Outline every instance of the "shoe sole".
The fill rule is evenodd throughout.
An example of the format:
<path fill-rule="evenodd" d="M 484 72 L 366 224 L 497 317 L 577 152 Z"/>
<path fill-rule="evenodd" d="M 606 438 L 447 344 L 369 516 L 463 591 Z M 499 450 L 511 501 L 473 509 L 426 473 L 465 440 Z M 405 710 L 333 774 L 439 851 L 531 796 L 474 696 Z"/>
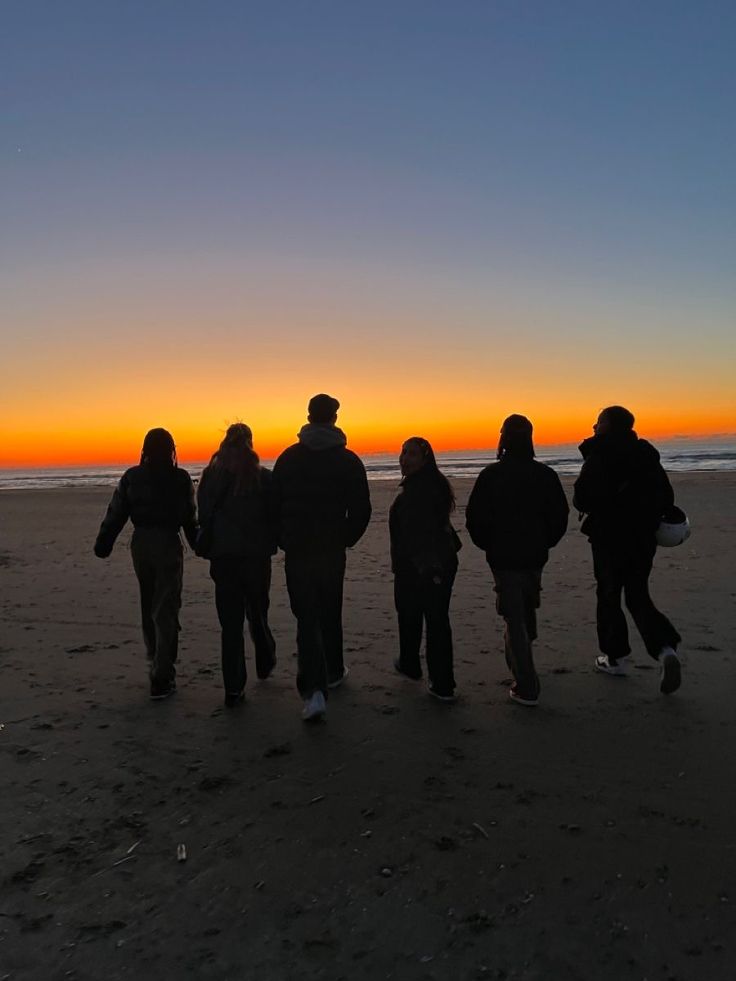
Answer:
<path fill-rule="evenodd" d="M 321 721 L 325 719 L 326 715 L 326 711 L 318 711 L 310 714 L 306 714 L 302 713 L 302 720 L 307 723 Z"/>
<path fill-rule="evenodd" d="M 422 674 L 414 675 L 404 671 L 395 662 L 393 666 L 396 673 L 405 678 L 412 681 L 420 681 L 422 677 Z"/>
<path fill-rule="evenodd" d="M 671 694 L 678 690 L 681 684 L 681 665 L 679 659 L 671 654 L 664 658 L 662 668 L 662 677 L 660 685 L 660 691 L 664 694 Z"/>
<path fill-rule="evenodd" d="M 538 704 L 538 699 L 530 699 L 522 697 L 509 691 L 509 696 L 512 701 L 521 705 L 529 707 L 536 707 Z"/>
<path fill-rule="evenodd" d="M 628 670 L 622 666 L 608 667 L 601 665 L 596 661 L 594 665 L 595 670 L 612 677 L 628 677 Z"/>
<path fill-rule="evenodd" d="M 442 695 L 429 689 L 427 689 L 429 695 L 437 700 L 447 703 L 453 703 L 456 699 L 456 695 Z"/>
<path fill-rule="evenodd" d="M 158 694 L 150 694 L 150 700 L 164 700 L 176 694 L 176 689 L 174 689 Z"/>

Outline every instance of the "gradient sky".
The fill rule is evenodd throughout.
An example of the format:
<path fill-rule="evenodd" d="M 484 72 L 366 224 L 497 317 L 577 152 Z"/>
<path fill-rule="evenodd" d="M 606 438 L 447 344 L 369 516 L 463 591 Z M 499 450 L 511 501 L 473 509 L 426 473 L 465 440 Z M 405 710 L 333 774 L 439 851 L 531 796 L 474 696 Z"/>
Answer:
<path fill-rule="evenodd" d="M 210 455 L 229 421 L 248 421 L 264 457 L 293 441 L 310 395 L 324 389 L 343 402 L 340 420 L 356 450 L 392 450 L 410 433 L 421 432 L 440 448 L 493 446 L 502 417 L 515 410 L 533 418 L 538 443 L 570 441 L 588 433 L 599 407 L 616 401 L 631 407 L 643 435 L 736 431 L 736 6 L 729 0 L 402 2 L 123 0 L 3 1 L 0 35 L 0 330 L 0 466 L 134 460 L 146 429 L 160 424 L 172 430 L 184 460 Z"/>

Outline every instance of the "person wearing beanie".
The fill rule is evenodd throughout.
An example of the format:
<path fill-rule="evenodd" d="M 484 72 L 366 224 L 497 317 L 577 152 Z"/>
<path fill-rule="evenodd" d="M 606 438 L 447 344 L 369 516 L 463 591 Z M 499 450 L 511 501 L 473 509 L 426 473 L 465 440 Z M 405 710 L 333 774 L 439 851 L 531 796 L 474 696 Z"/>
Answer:
<path fill-rule="evenodd" d="M 525 416 L 513 414 L 502 425 L 497 452 L 497 462 L 486 467 L 479 475 L 470 496 L 466 511 L 466 526 L 474 544 L 485 551 L 495 584 L 497 613 L 505 620 L 505 656 L 514 680 L 509 691 L 510 698 L 518 704 L 533 706 L 538 702 L 540 683 L 534 664 L 532 646 L 537 637 L 536 610 L 540 604 L 542 571 L 549 558 L 549 550 L 558 543 L 566 531 L 569 507 L 558 476 L 551 468 L 534 460 L 533 425 Z"/>
<path fill-rule="evenodd" d="M 674 505 L 674 493 L 668 477 L 661 464 L 658 451 L 634 431 L 634 416 L 627 408 L 615 405 L 603 409 L 593 427 L 594 435 L 584 440 L 579 447 L 584 461 L 574 487 L 573 507 L 586 516 L 580 529 L 590 540 L 597 588 L 596 622 L 600 654 L 595 661 L 596 670 L 612 676 L 626 676 L 630 649 L 626 619 L 621 606 L 621 594 L 643 640 L 648 654 L 660 664 L 660 690 L 665 694 L 673 694 L 681 685 L 681 664 L 676 652 L 681 639 L 671 622 L 655 606 L 649 593 L 649 579 L 657 546 L 656 531 L 663 514 Z"/>
<path fill-rule="evenodd" d="M 193 484 L 188 472 L 178 466 L 174 439 L 166 429 L 155 428 L 145 435 L 139 464 L 125 471 L 113 495 L 94 545 L 94 554 L 103 559 L 111 554 L 115 541 L 129 518 L 134 527 L 130 548 L 134 570 L 139 583 L 143 635 L 149 664 L 150 696 L 155 700 L 167 698 L 176 691 L 176 668 L 182 587 L 183 557 L 179 529 L 183 529 L 190 546 L 194 547 L 197 532 Z"/>
<path fill-rule="evenodd" d="M 358 456 L 348 449 L 346 435 L 336 426 L 339 401 L 324 393 L 313 396 L 308 405 L 308 422 L 299 432 L 297 442 L 282 452 L 273 469 L 272 493 L 273 511 L 279 544 L 285 553 L 285 573 L 291 608 L 297 622 L 297 688 L 304 702 L 302 715 L 306 722 L 325 716 L 327 689 L 338 687 L 347 675 L 343 654 L 342 606 L 347 547 L 352 548 L 363 535 L 371 516 L 371 505 L 365 468 Z"/>

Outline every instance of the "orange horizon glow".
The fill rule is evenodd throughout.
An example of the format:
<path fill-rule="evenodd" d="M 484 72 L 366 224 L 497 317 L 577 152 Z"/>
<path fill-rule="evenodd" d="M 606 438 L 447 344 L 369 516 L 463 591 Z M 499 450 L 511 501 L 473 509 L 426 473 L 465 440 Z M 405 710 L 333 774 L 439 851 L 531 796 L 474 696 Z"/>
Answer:
<path fill-rule="evenodd" d="M 106 466 L 130 466 L 138 462 L 145 428 L 131 432 L 119 431 L 103 435 L 93 432 L 49 433 L 41 441 L 37 434 L 23 433 L 6 437 L 0 455 L 0 469 Z M 422 435 L 431 442 L 436 452 L 494 451 L 501 422 L 507 413 L 499 414 L 494 425 L 468 423 L 461 431 L 443 421 L 421 425 L 396 425 L 375 431 L 357 421 L 353 426 L 346 422 L 343 427 L 348 437 L 348 446 L 359 455 L 398 454 L 402 442 L 411 435 Z M 676 423 L 652 413 L 637 419 L 636 430 L 640 435 L 653 441 L 677 438 L 698 439 L 736 438 L 736 422 L 732 417 L 718 416 L 697 418 L 688 423 L 680 419 Z M 172 424 L 168 427 L 176 439 L 179 462 L 183 465 L 206 462 L 218 446 L 227 425 L 214 429 L 209 440 L 200 432 Z M 596 413 L 595 409 L 585 420 L 535 424 L 535 444 L 538 449 L 578 443 L 591 434 L 591 425 Z M 255 429 L 255 448 L 263 460 L 272 460 L 295 440 L 302 421 L 287 430 L 282 427 Z"/>

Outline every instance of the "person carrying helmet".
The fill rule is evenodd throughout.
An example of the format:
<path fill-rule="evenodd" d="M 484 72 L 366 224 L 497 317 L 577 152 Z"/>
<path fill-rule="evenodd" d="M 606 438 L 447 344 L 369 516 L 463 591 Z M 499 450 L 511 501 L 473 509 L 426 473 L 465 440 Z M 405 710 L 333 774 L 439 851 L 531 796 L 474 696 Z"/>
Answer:
<path fill-rule="evenodd" d="M 657 531 L 662 515 L 674 507 L 674 493 L 657 451 L 648 441 L 639 438 L 634 430 L 634 415 L 625 408 L 615 405 L 603 409 L 593 427 L 594 435 L 579 444 L 584 464 L 574 486 L 573 506 L 586 515 L 581 527 L 591 543 L 597 590 L 597 629 L 600 654 L 595 661 L 596 670 L 614 676 L 626 676 L 630 650 L 626 620 L 621 605 L 621 593 L 650 656 L 660 663 L 661 673 L 660 689 L 665 695 L 677 691 L 681 682 L 681 665 L 676 650 L 682 638 L 667 617 L 656 608 L 649 594 L 649 579 L 657 546 Z"/>

